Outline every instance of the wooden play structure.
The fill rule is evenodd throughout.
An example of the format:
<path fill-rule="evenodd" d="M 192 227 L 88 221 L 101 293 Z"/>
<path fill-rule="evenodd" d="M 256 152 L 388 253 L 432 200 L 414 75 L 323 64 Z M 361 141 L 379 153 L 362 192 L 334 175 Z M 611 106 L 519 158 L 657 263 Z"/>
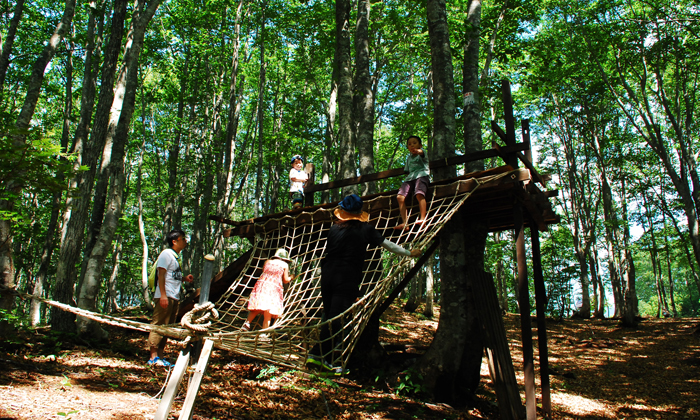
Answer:
<path fill-rule="evenodd" d="M 548 200 L 558 192 L 545 190 L 547 178 L 539 174 L 531 163 L 529 121 L 521 121 L 522 142 L 517 143 L 509 83 L 503 81 L 505 130 L 493 121 L 491 127 L 504 144 L 493 144 L 491 149 L 429 162 L 432 169 L 497 157 L 505 163 L 501 166 L 431 183 L 426 199 L 429 207 L 424 225 L 410 224 L 410 230 L 393 230 L 399 217 L 396 189 L 362 197 L 371 223 L 387 238 L 408 248 L 421 248 L 425 254 L 417 260 L 391 255 L 380 248 L 369 249 L 360 288 L 364 294 L 350 309 L 332 320 L 322 319 L 319 265 L 325 250 L 325 240 L 337 202 L 314 204 L 314 193 L 404 175 L 403 168 L 313 185 L 313 166 L 307 165 L 311 183 L 306 188 L 305 207 L 248 220 L 234 221 L 218 216 L 209 218 L 229 226 L 223 236 L 248 238 L 252 247 L 217 275 L 212 275 L 212 257 L 206 258 L 201 290 L 181 303 L 181 325 L 157 326 L 98 314 L 50 301 L 44 302 L 100 322 L 145 331 L 152 331 L 189 342 L 176 363 L 155 417 L 166 419 L 191 358 L 198 358 L 180 417 L 191 418 L 197 393 L 213 347 L 226 349 L 284 366 L 303 369 L 310 348 L 318 342 L 320 327 L 339 321 L 343 328 L 331 332 L 333 364 L 345 367 L 365 326 L 383 312 L 438 248 L 438 233 L 451 218 L 459 217 L 482 221 L 490 232 L 513 230 L 515 234 L 526 402 L 523 409 L 494 284 L 489 273 L 465 267 L 474 290 L 491 376 L 495 386 L 500 414 L 503 419 L 536 419 L 535 384 L 529 283 L 525 244 L 525 228 L 530 227 L 532 267 L 535 296 L 540 365 L 542 408 L 546 416 L 551 414 L 545 317 L 545 290 L 539 245 L 539 232 L 559 221 Z M 264 263 L 279 248 L 288 249 L 297 280 L 289 284 L 284 295 L 285 312 L 270 328 L 245 331 L 240 328 L 247 317 L 247 300 Z M 409 222 L 416 217 L 416 206 L 408 204 Z"/>

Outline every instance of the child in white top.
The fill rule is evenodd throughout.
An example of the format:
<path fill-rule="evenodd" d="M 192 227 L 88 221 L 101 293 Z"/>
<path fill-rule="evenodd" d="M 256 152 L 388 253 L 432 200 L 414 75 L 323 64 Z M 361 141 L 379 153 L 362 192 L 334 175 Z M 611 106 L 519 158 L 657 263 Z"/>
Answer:
<path fill-rule="evenodd" d="M 301 207 L 303 203 L 304 193 L 304 188 L 308 180 L 308 174 L 302 169 L 303 163 L 303 158 L 299 155 L 294 155 L 291 159 L 291 163 L 292 167 L 289 172 L 290 184 L 290 189 L 289 191 L 292 202 L 292 207 L 297 208 Z"/>

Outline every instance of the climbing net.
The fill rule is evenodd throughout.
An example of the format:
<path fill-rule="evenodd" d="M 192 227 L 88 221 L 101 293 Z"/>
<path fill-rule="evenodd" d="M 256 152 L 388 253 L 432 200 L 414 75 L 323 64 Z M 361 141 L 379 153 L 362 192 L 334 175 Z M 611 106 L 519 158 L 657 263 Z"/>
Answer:
<path fill-rule="evenodd" d="M 321 329 L 324 325 L 330 329 L 330 341 L 322 348 L 331 349 L 324 357 L 336 366 L 345 366 L 361 333 L 375 310 L 393 288 L 397 286 L 414 262 L 413 258 L 394 255 L 380 247 L 368 249 L 360 286 L 361 296 L 347 311 L 330 320 L 323 319 L 320 279 L 321 275 L 320 263 L 324 255 L 327 233 L 333 222 L 328 213 L 334 209 L 319 209 L 312 213 L 289 215 L 267 220 L 256 233 L 255 244 L 250 258 L 239 276 L 216 303 L 220 316 L 208 329 L 207 338 L 214 340 L 216 346 L 277 364 L 302 369 L 311 349 L 319 342 Z M 464 202 L 482 183 L 507 174 L 500 174 L 489 178 L 461 180 L 445 186 L 431 186 L 426 198 L 428 208 L 425 222 L 421 226 L 414 223 L 419 214 L 416 201 L 407 199 L 408 230 L 394 230 L 399 221 L 397 202 L 384 196 L 364 200 L 364 209 L 370 213 L 369 223 L 374 226 L 388 239 L 410 249 L 425 249 L 444 225 L 457 211 Z M 250 331 L 240 329 L 248 315 L 247 304 L 249 296 L 268 258 L 272 257 L 279 247 L 288 250 L 291 258 L 290 273 L 299 274 L 295 280 L 286 285 L 284 293 L 284 312 L 269 328 L 261 329 L 259 319 Z M 381 205 L 374 200 L 388 200 L 388 205 Z"/>
<path fill-rule="evenodd" d="M 396 287 L 413 264 L 412 258 L 395 255 L 378 247 L 368 250 L 360 286 L 361 296 L 347 311 L 330 320 L 324 319 L 320 288 L 320 265 L 325 250 L 327 233 L 333 221 L 330 214 L 334 209 L 319 209 L 314 212 L 302 212 L 264 221 L 256 225 L 255 244 L 243 269 L 228 289 L 215 304 L 198 305 L 183 317 L 182 325 L 155 325 L 96 313 L 57 302 L 14 292 L 24 297 L 37 299 L 54 306 L 101 323 L 159 334 L 187 341 L 194 336 L 212 340 L 217 347 L 292 368 L 303 368 L 310 350 L 319 343 L 321 329 L 326 325 L 332 333 L 322 348 L 331 349 L 324 357 L 334 365 L 345 367 L 359 337 L 376 308 L 382 303 L 388 293 Z M 407 230 L 394 230 L 400 217 L 396 200 L 385 196 L 364 199 L 364 210 L 370 213 L 369 222 L 387 238 L 410 249 L 425 249 L 471 194 L 480 186 L 513 175 L 511 171 L 485 177 L 459 180 L 447 185 L 431 185 L 426 197 L 427 213 L 425 222 L 421 225 L 414 224 L 418 211 L 415 200 L 406 200 L 409 224 Z M 249 332 L 241 329 L 248 316 L 247 303 L 256 281 L 262 272 L 264 264 L 280 248 L 288 249 L 291 260 L 290 271 L 299 277 L 285 286 L 284 295 L 284 312 L 269 328 L 260 329 L 257 322 Z M 193 319 L 198 311 L 205 314 Z"/>

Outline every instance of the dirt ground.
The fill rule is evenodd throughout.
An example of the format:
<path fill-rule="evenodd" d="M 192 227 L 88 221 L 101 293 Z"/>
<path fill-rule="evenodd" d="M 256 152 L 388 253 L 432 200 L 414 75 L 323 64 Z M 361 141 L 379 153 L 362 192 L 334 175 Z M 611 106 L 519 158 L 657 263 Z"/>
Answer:
<path fill-rule="evenodd" d="M 552 410 L 552 419 L 700 419 L 700 318 L 689 319 L 644 319 L 636 330 L 621 329 L 616 320 L 547 320 Z M 146 365 L 145 333 L 112 328 L 110 346 L 97 348 L 73 339 L 64 339 L 41 329 L 28 332 L 16 339 L 6 339 L 0 346 L 0 419 L 152 419 L 169 372 L 163 368 L 151 368 Z M 495 396 L 486 365 L 482 365 L 482 379 L 475 407 L 466 409 L 433 402 L 419 394 L 407 394 L 378 381 L 361 382 L 351 374 L 337 382 L 259 362 L 253 359 L 217 350 L 213 355 L 195 406 L 196 419 L 498 419 Z M 437 317 L 430 319 L 393 308 L 386 315 L 381 330 L 381 341 L 395 346 L 408 345 L 409 352 L 428 346 L 437 327 Z M 523 405 L 525 401 L 523 382 L 519 319 L 518 315 L 509 314 L 504 317 Z M 183 384 L 170 416 L 177 419 L 183 402 L 187 383 Z M 536 362 L 538 419 L 543 417 L 539 366 Z M 177 346 L 169 346 L 168 350 L 174 362 Z M 535 331 L 534 358 L 539 358 Z"/>

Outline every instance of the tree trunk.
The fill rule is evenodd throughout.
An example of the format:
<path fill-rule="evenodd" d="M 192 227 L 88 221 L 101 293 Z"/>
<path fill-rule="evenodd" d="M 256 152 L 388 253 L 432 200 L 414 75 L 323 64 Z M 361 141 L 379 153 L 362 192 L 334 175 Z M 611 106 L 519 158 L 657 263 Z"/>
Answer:
<path fill-rule="evenodd" d="M 55 300 L 68 304 L 74 304 L 73 295 L 74 284 L 77 276 L 76 269 L 84 237 L 84 232 L 96 168 L 98 154 L 102 150 L 108 124 L 109 114 L 114 95 L 113 89 L 117 62 L 119 56 L 125 21 L 127 0 L 115 0 L 113 14 L 111 19 L 112 23 L 111 33 L 103 62 L 99 96 L 95 114 L 95 120 L 89 142 L 86 146 L 80 163 L 89 169 L 78 176 L 78 180 L 73 181 L 79 190 L 78 195 L 68 199 L 57 270 L 57 277 L 53 295 Z M 74 330 L 75 315 L 56 308 L 51 308 L 51 325 L 54 330 L 69 332 Z M 81 104 L 81 121 L 83 116 L 88 116 Z"/>
<path fill-rule="evenodd" d="M 636 293 L 636 272 L 634 264 L 632 248 L 630 236 L 629 221 L 627 215 L 627 202 L 625 181 L 623 177 L 621 190 L 622 204 L 623 240 L 623 271 L 622 275 L 623 281 L 623 286 L 624 310 L 622 314 L 622 325 L 628 327 L 636 327 L 637 323 L 636 318 L 638 311 L 637 305 L 638 301 Z"/>
<path fill-rule="evenodd" d="M 7 34 L 2 44 L 2 51 L 0 57 L 0 102 L 2 102 L 2 93 L 4 90 L 4 83 L 8 67 L 10 62 L 10 58 L 16 35 L 17 30 L 24 10 L 24 0 L 16 0 L 12 18 L 7 29 Z"/>
<path fill-rule="evenodd" d="M 240 96 L 237 88 L 240 45 L 240 24 L 243 1 L 240 0 L 236 8 L 236 15 L 234 27 L 233 50 L 230 79 L 228 94 L 228 112 L 223 150 L 223 166 L 217 177 L 217 214 L 224 217 L 230 217 L 230 207 L 232 191 L 232 183 L 236 150 L 235 140 L 237 136 L 241 105 Z M 215 230 L 213 249 L 215 260 L 214 272 L 221 271 L 224 245 L 223 231 L 226 227 L 222 224 L 218 223 Z"/>
<path fill-rule="evenodd" d="M 52 210 L 46 232 L 46 236 L 40 262 L 40 266 L 36 277 L 32 294 L 39 298 L 43 297 L 44 288 L 49 267 L 55 244 L 55 238 L 61 204 L 62 192 L 55 192 L 53 196 L 52 205 Z M 63 117 L 63 127 L 61 139 L 61 152 L 66 152 L 70 135 L 70 120 L 72 112 L 72 95 L 73 73 L 72 59 L 74 48 L 74 43 L 70 42 L 71 47 L 66 62 L 66 99 L 64 104 Z M 30 322 L 32 326 L 36 326 L 40 324 L 41 320 L 41 302 L 34 298 L 31 303 L 30 312 Z M 65 179 L 63 172 L 59 172 L 56 176 L 60 183 Z"/>
<path fill-rule="evenodd" d="M 374 107 L 374 95 L 372 78 L 370 73 L 369 28 L 371 5 L 370 0 L 358 0 L 358 6 L 357 21 L 355 33 L 355 95 L 354 100 L 357 148 L 359 157 L 359 170 L 361 175 L 375 173 L 374 162 L 374 120 L 375 116 Z M 361 195 L 375 194 L 377 190 L 375 181 L 363 184 Z"/>
<path fill-rule="evenodd" d="M 141 105 L 142 115 L 142 127 L 143 131 L 142 135 L 143 139 L 139 153 L 137 168 L 136 197 L 138 208 L 138 221 L 139 235 L 142 247 L 141 270 L 141 294 L 144 304 L 147 308 L 152 309 L 153 307 L 148 279 L 149 271 L 149 253 L 148 240 L 146 236 L 145 231 L 142 190 L 143 159 L 146 143 L 146 122 L 145 117 L 146 107 L 144 98 Z"/>
<path fill-rule="evenodd" d="M 464 52 L 463 73 L 463 121 L 465 152 L 467 154 L 483 150 L 481 131 L 481 108 L 479 92 L 479 55 L 480 47 L 479 43 L 481 32 L 481 0 L 472 0 L 469 2 L 467 19 L 465 23 L 466 29 L 463 47 Z M 465 163 L 465 173 L 484 170 L 484 160 Z"/>
<path fill-rule="evenodd" d="M 259 39 L 260 57 L 258 100 L 258 142 L 257 163 L 255 195 L 254 217 L 259 217 L 262 206 L 261 202 L 263 181 L 262 178 L 263 159 L 264 123 L 264 113 L 265 83 L 265 42 L 264 38 L 265 30 L 265 17 L 266 1 L 263 1 L 261 8 L 262 17 L 261 18 Z"/>
<path fill-rule="evenodd" d="M 425 268 L 426 274 L 426 290 L 425 305 L 423 315 L 431 319 L 434 315 L 434 270 L 435 258 L 433 255 L 428 261 Z"/>
<path fill-rule="evenodd" d="M 343 179 L 357 176 L 354 127 L 353 118 L 353 92 L 352 69 L 350 25 L 351 4 L 350 0 L 336 0 L 335 5 L 335 55 L 334 66 L 337 73 L 338 99 L 338 149 L 340 156 L 339 176 Z M 343 195 L 358 192 L 357 186 L 353 185 L 343 188 Z"/>
<path fill-rule="evenodd" d="M 85 278 L 78 297 L 78 307 L 94 311 L 96 307 L 96 301 L 101 283 L 101 273 L 122 213 L 124 193 L 126 178 L 124 171 L 125 163 L 125 150 L 131 121 L 135 106 L 135 100 L 138 83 L 138 69 L 140 52 L 143 46 L 145 31 L 160 3 L 160 0 L 153 0 L 144 9 L 142 2 L 132 18 L 133 30 L 131 45 L 127 47 L 124 57 L 127 71 L 123 105 L 115 132 L 111 161 L 110 176 L 109 206 L 104 218 L 104 222 L 91 253 L 86 269 Z M 92 332 L 95 337 L 103 336 L 103 330 L 93 321 L 89 321 L 84 318 L 79 318 L 78 325 L 78 331 L 82 333 Z"/>
<path fill-rule="evenodd" d="M 122 244 L 122 236 L 118 234 L 112 252 L 112 270 L 108 282 L 104 308 L 105 312 L 110 313 L 118 312 L 120 308 L 117 298 L 117 281 L 121 256 Z"/>
<path fill-rule="evenodd" d="M 408 297 L 403 309 L 406 312 L 415 313 L 418 307 L 419 307 L 422 294 L 422 291 L 420 286 L 422 282 L 422 276 L 418 272 L 409 283 L 408 292 Z"/>
<path fill-rule="evenodd" d="M 62 18 L 48 42 L 34 64 L 31 75 L 27 84 L 27 92 L 21 109 L 15 123 L 16 134 L 12 135 L 14 146 L 18 148 L 23 147 L 26 143 L 27 136 L 26 131 L 29 127 L 36 108 L 44 78 L 44 71 L 53 57 L 60 42 L 71 27 L 75 9 L 75 0 L 67 0 Z M 14 289 L 16 285 L 15 280 L 15 272 L 12 248 L 13 244 L 12 223 L 4 218 L 0 218 L 0 288 Z M 0 297 L 0 309 L 10 311 L 14 304 L 14 296 L 8 293 L 3 293 Z M 12 212 L 14 207 L 14 200 L 0 200 L 0 212 Z M 22 187 L 9 180 L 4 187 L 7 191 L 19 196 Z M 9 323 L 2 321 L 0 325 L 0 334 L 9 330 Z"/>
<path fill-rule="evenodd" d="M 469 299 L 467 280 L 463 269 L 466 263 L 466 243 L 464 222 L 461 217 L 453 217 L 442 229 L 440 235 L 441 291 L 441 310 L 438 329 L 429 349 L 416 365 L 423 376 L 426 389 L 436 400 L 444 402 L 464 402 L 464 387 L 470 388 L 474 382 L 471 375 L 476 348 L 481 352 L 481 342 L 478 346 L 467 345 L 467 334 L 475 332 L 470 344 L 475 344 L 480 336 Z M 428 0 L 426 8 L 430 41 L 434 112 L 433 141 L 432 153 L 435 159 L 444 158 L 455 154 L 455 109 L 453 71 L 445 0 Z M 455 167 L 446 167 L 435 171 L 433 175 L 435 180 L 447 179 L 455 176 Z"/>

